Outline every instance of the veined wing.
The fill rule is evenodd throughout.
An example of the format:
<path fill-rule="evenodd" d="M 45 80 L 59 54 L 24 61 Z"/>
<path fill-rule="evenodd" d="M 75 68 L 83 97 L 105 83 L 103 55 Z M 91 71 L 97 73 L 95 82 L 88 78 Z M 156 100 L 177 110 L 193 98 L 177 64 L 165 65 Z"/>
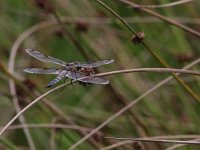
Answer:
<path fill-rule="evenodd" d="M 30 55 L 35 58 L 41 61 L 48 62 L 60 65 L 62 66 L 66 66 L 66 62 L 63 61 L 56 58 L 51 57 L 37 51 L 32 49 L 26 49 L 25 51 Z"/>
<path fill-rule="evenodd" d="M 68 71 L 66 75 L 66 77 L 68 77 L 72 79 L 87 83 L 100 84 L 104 84 L 102 85 L 109 84 L 109 81 L 105 79 L 97 77 L 91 77 L 93 76 L 89 77 L 88 75 L 86 78 L 84 74 L 80 72 L 76 72 Z"/>
<path fill-rule="evenodd" d="M 60 74 L 60 70 L 58 69 L 48 68 L 50 69 L 36 68 L 27 68 L 29 69 L 25 69 L 24 72 L 36 74 Z"/>
<path fill-rule="evenodd" d="M 97 67 L 103 65 L 109 64 L 115 61 L 113 59 L 109 59 L 107 60 L 98 61 L 90 62 L 74 62 L 75 65 L 73 66 L 78 67 L 92 68 Z"/>

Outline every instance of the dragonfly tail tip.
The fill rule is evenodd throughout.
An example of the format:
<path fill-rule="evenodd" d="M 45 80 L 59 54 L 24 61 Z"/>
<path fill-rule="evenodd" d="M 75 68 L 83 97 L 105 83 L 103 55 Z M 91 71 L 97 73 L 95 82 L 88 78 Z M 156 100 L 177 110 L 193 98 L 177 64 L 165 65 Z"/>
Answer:
<path fill-rule="evenodd" d="M 49 88 L 53 85 L 49 85 L 49 84 L 45 86 L 45 88 Z"/>

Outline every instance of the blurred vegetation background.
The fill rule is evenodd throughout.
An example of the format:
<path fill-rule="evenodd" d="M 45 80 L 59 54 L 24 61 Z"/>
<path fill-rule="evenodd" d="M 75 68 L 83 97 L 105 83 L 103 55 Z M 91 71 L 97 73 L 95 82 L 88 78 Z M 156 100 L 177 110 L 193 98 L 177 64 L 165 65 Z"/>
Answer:
<path fill-rule="evenodd" d="M 52 75 L 37 75 L 24 73 L 23 69 L 30 67 L 60 67 L 39 61 L 26 54 L 24 49 L 31 48 L 41 52 L 68 62 L 77 61 L 84 61 L 108 59 L 114 59 L 115 63 L 97 68 L 99 72 L 103 72 L 124 69 L 147 67 L 163 67 L 141 44 L 132 42 L 133 33 L 108 11 L 95 0 L 33 0 L 29 1 L 23 0 L 5 0 L 0 2 L 0 75 L 0 122 L 2 128 L 16 113 L 17 106 L 23 108 L 36 98 L 51 89 L 43 88 L 56 76 Z M 8 129 L 1 138 L 0 149 L 47 149 L 58 150 L 67 149 L 86 135 L 93 129 L 148 90 L 170 75 L 170 73 L 132 73 L 103 77 L 110 81 L 109 85 L 103 86 L 99 85 L 83 86 L 77 83 L 72 86 L 68 86 L 53 93 L 31 108 L 23 114 L 26 124 L 31 126 L 23 130 L 23 121 L 18 120 L 12 125 L 13 129 Z M 124 113 L 110 122 L 103 128 L 74 149 L 84 150 L 89 149 L 99 149 L 120 142 L 103 138 L 108 136 L 121 137 L 143 137 L 177 135 L 198 135 L 200 131 L 200 103 L 184 90 L 184 88 L 174 79 L 144 98 Z M 132 8 L 119 0 L 103 0 L 107 5 L 115 11 L 137 32 L 144 32 L 145 36 L 144 40 L 156 54 L 172 68 L 182 68 L 200 57 L 200 47 L 199 43 L 200 37 L 176 27 L 172 24 L 163 21 L 138 8 Z M 151 8 L 151 10 L 160 14 L 192 29 L 200 32 L 200 1 L 194 0 L 193 1 L 175 6 L 159 8 Z M 174 144 L 164 143 L 148 143 L 132 142 L 113 148 L 132 150 L 147 149 L 157 150 L 170 148 Z M 181 75 L 181 79 L 199 96 L 200 82 L 199 77 L 190 75 Z M 173 0 L 132 0 L 135 4 L 148 5 L 153 5 L 171 3 Z M 187 150 L 199 150 L 200 146 L 196 145 L 187 145 L 176 149 Z M 16 76 L 17 80 L 13 86 L 11 75 Z M 191 69 L 198 70 L 200 66 L 196 65 Z M 16 48 L 16 58 L 12 57 Z M 14 64 L 14 71 L 11 70 Z"/>

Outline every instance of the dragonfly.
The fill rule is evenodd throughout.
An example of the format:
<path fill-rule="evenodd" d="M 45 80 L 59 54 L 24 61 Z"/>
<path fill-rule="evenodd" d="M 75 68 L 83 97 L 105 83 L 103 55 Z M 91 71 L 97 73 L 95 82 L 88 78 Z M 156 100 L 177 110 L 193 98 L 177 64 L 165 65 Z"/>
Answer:
<path fill-rule="evenodd" d="M 25 51 L 31 56 L 41 61 L 56 64 L 62 67 L 58 68 L 28 68 L 24 70 L 25 72 L 35 74 L 53 74 L 58 76 L 46 85 L 47 88 L 52 86 L 59 82 L 59 81 L 64 79 L 69 78 L 72 80 L 77 80 L 82 84 L 97 84 L 104 85 L 109 84 L 109 81 L 103 78 L 93 76 L 95 75 L 95 73 L 94 68 L 97 67 L 108 64 L 112 63 L 115 61 L 112 59 L 107 59 L 99 61 L 83 62 L 79 62 L 77 61 L 68 63 L 59 59 L 52 57 L 35 50 L 31 49 L 26 49 Z"/>

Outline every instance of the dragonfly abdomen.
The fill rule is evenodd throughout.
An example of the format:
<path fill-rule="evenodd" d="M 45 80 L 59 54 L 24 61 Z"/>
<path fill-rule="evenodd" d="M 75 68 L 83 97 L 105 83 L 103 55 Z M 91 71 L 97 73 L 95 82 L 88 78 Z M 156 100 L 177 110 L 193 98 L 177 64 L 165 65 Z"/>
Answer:
<path fill-rule="evenodd" d="M 49 83 L 48 83 L 46 87 L 48 88 L 54 85 L 60 81 L 61 80 L 65 78 L 67 71 L 66 70 L 62 70 L 60 74 L 53 80 Z"/>

